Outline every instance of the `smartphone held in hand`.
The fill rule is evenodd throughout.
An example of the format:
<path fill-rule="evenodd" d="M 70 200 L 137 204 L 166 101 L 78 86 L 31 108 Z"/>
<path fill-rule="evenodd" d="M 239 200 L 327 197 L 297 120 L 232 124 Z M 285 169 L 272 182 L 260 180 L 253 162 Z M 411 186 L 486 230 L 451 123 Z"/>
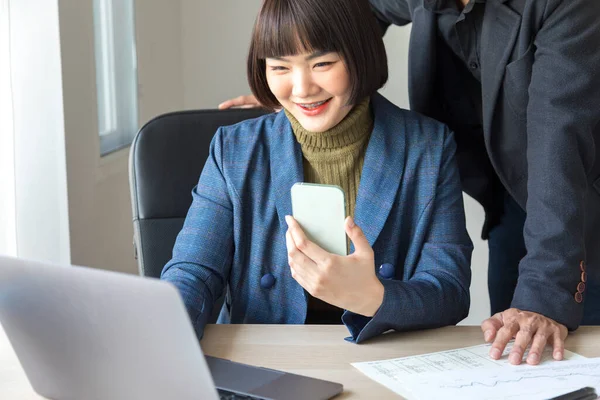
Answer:
<path fill-rule="evenodd" d="M 296 183 L 291 187 L 291 195 L 293 215 L 302 228 L 309 239 L 328 252 L 343 256 L 347 255 L 347 239 L 344 227 L 344 223 L 346 215 L 345 204 L 345 196 L 343 191 L 339 186 L 318 184 Z"/>
<path fill-rule="evenodd" d="M 339 186 L 308 183 L 299 182 L 293 185 L 291 190 L 292 196 L 292 213 L 310 240 L 328 252 L 343 256 L 347 255 L 346 234 L 344 227 L 344 221 L 346 217 L 346 205 L 344 197 L 344 191 Z"/>

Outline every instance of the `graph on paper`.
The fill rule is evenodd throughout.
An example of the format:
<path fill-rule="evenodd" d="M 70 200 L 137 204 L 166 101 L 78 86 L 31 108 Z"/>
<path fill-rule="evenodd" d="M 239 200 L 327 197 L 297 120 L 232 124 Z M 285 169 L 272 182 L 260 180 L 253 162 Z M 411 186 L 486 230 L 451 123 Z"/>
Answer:
<path fill-rule="evenodd" d="M 472 372 L 484 369 L 501 370 L 523 367 L 512 366 L 508 361 L 508 355 L 512 348 L 512 343 L 508 344 L 500 360 L 494 360 L 489 357 L 491 345 L 487 344 L 439 352 L 400 358 L 367 362 L 353 363 L 352 365 L 370 378 L 385 386 L 406 398 L 417 398 L 408 391 L 409 385 L 416 377 L 425 374 L 459 372 L 464 375 L 466 371 Z M 552 364 L 552 349 L 549 345 L 543 352 L 539 367 Z M 580 360 L 585 358 L 569 351 L 565 350 L 564 360 Z"/>
<path fill-rule="evenodd" d="M 588 386 L 600 391 L 600 359 L 580 359 L 550 363 L 545 366 L 524 366 L 517 368 L 487 369 L 472 371 L 467 374 L 457 371 L 442 373 L 429 373 L 416 375 L 410 380 L 405 383 L 406 397 L 417 399 L 433 399 L 437 398 L 452 399 L 472 399 L 491 400 L 525 398 L 530 399 L 545 399 L 567 393 Z"/>

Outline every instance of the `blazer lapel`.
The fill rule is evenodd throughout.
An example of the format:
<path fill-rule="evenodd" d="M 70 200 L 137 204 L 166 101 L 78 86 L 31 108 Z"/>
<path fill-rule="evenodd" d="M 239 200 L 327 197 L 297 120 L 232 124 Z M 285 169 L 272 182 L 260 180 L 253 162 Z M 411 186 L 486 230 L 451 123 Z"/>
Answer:
<path fill-rule="evenodd" d="M 398 113 L 392 110 L 396 107 L 378 93 L 372 97 L 372 109 L 374 113 L 374 128 L 367 148 L 356 201 L 355 214 L 354 218 L 357 224 L 363 231 L 371 246 L 373 246 L 381 231 L 396 200 L 398 189 L 403 176 L 405 157 L 405 126 L 404 119 L 397 117 Z M 350 251 L 354 251 L 353 244 Z"/>
<path fill-rule="evenodd" d="M 483 106 L 483 120 L 485 141 L 489 149 L 490 138 L 493 119 L 500 87 L 504 77 L 505 69 L 518 35 L 521 20 L 521 16 L 503 3 L 507 0 L 490 0 L 486 2 L 482 31 L 481 45 L 482 61 L 482 84 Z M 498 43 L 504 44 L 498 47 Z"/>
<path fill-rule="evenodd" d="M 275 119 L 273 129 L 274 135 L 271 140 L 270 153 L 270 165 L 271 179 L 275 196 L 275 203 L 280 223 L 284 231 L 288 229 L 285 220 L 285 215 L 292 215 L 291 198 L 290 190 L 294 183 L 303 182 L 303 174 L 302 155 L 300 145 L 295 139 L 291 126 L 284 112 L 280 112 Z"/>
<path fill-rule="evenodd" d="M 405 125 L 403 119 L 395 117 L 396 113 L 391 111 L 396 107 L 378 93 L 372 97 L 372 107 L 374 114 L 374 128 L 367 148 L 357 196 L 354 220 L 363 230 L 371 246 L 374 244 L 386 221 L 395 200 L 404 170 L 405 150 Z M 303 181 L 303 170 L 301 149 L 294 136 L 291 127 L 284 113 L 280 113 L 275 120 L 273 128 L 275 135 L 271 140 L 270 155 L 271 159 L 270 168 L 277 211 L 282 229 L 288 230 L 284 217 L 292 214 L 290 190 L 293 184 Z M 351 251 L 355 250 L 352 244 Z"/>

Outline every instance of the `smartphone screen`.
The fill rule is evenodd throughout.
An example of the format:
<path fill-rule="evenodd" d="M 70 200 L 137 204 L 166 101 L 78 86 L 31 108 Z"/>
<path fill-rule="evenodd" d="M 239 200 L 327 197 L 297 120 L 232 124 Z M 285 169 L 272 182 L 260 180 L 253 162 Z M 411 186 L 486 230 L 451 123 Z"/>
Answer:
<path fill-rule="evenodd" d="M 296 183 L 291 187 L 291 195 L 293 216 L 301 226 L 309 239 L 330 253 L 341 255 L 347 255 L 347 242 L 344 224 L 346 213 L 344 192 L 339 186 L 318 184 Z"/>

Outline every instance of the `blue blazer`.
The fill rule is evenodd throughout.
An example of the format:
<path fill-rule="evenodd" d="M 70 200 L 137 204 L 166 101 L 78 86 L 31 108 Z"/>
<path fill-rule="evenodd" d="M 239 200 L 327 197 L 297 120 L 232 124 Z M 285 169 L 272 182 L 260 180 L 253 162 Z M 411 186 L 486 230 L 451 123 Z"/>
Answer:
<path fill-rule="evenodd" d="M 292 214 L 290 190 L 294 183 L 303 181 L 302 153 L 285 113 L 277 113 L 218 129 L 212 142 L 209 157 L 197 185 L 192 192 L 193 202 L 173 250 L 173 258 L 164 268 L 161 278 L 174 284 L 180 291 L 198 336 L 202 337 L 204 328 L 214 303 L 229 285 L 229 296 L 219 318 L 219 323 L 304 324 L 307 311 L 307 300 L 303 288 L 291 277 L 285 242 L 286 223 L 284 217 Z M 454 160 L 455 146 L 452 134 L 446 126 L 433 120 L 399 108 L 378 94 L 372 97 L 374 127 L 367 149 L 357 197 L 354 220 L 363 230 L 374 251 L 375 261 L 374 269 L 385 288 L 383 304 L 371 319 L 345 310 L 342 320 L 352 335 L 348 339 L 357 343 L 389 330 L 406 330 L 438 327 L 456 323 L 466 317 L 469 309 L 470 259 L 473 247 L 466 230 L 463 204 L 458 171 Z"/>

